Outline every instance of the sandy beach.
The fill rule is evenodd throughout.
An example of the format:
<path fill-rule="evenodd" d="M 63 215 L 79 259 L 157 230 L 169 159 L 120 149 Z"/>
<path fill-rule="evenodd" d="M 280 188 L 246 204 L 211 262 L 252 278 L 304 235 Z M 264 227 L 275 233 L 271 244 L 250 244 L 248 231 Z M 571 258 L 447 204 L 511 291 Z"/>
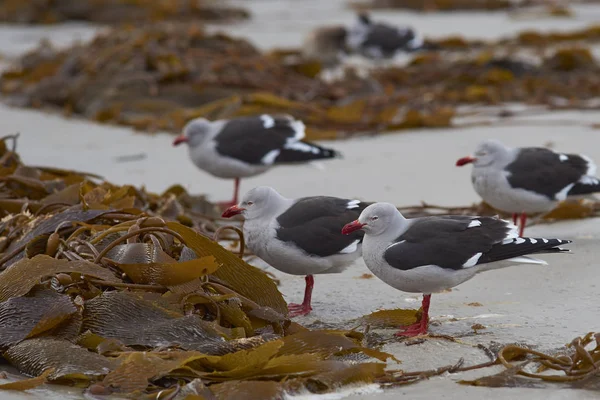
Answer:
<path fill-rule="evenodd" d="M 596 260 L 600 235 L 600 219 L 587 219 L 528 227 L 528 235 L 571 239 L 573 254 L 543 257 L 550 266 L 521 266 L 488 272 L 448 292 L 432 296 L 432 334 L 459 336 L 460 343 L 432 338 L 419 345 L 407 346 L 403 343 L 391 343 L 382 348 L 403 360 L 401 366 L 390 362 L 390 368 L 401 368 L 407 371 L 433 368 L 454 363 L 463 356 L 466 365 L 487 361 L 487 356 L 476 345 L 493 343 L 530 343 L 542 351 L 553 350 L 590 331 L 600 331 L 600 307 L 597 301 L 600 275 Z M 259 185 L 271 185 L 288 197 L 324 194 L 390 202 L 400 206 L 418 204 L 422 201 L 447 206 L 467 206 L 479 200 L 470 183 L 470 168 L 455 168 L 456 159 L 469 154 L 480 140 L 493 137 L 513 146 L 543 146 L 549 144 L 563 152 L 581 152 L 600 161 L 600 131 L 590 126 L 600 121 L 598 112 L 548 112 L 485 126 L 428 130 L 412 130 L 325 143 L 343 153 L 343 159 L 319 163 L 322 167 L 282 167 L 242 182 L 242 192 Z M 225 200 L 231 195 L 232 182 L 218 179 L 196 169 L 188 159 L 185 149 L 171 147 L 173 135 L 162 133 L 148 135 L 125 128 L 98 124 L 41 111 L 20 109 L 1 104 L 0 112 L 4 135 L 19 132 L 18 151 L 27 164 L 52 166 L 96 173 L 115 183 L 141 185 L 159 193 L 174 184 L 181 184 L 191 193 L 206 193 L 211 200 Z M 350 327 L 356 318 L 379 309 L 419 307 L 420 297 L 399 292 L 376 279 L 358 279 L 368 271 L 361 260 L 342 274 L 317 276 L 313 301 L 313 314 L 297 319 L 301 324 L 336 324 Z M 328 2 L 304 0 L 302 7 L 291 8 L 291 1 L 264 0 L 238 3 L 251 8 L 253 20 L 226 28 L 228 33 L 247 37 L 262 48 L 297 46 L 305 33 L 318 24 L 349 22 L 353 15 L 339 0 Z M 493 369 L 446 375 L 413 385 L 384 391 L 371 387 L 309 398 L 322 399 L 393 399 L 403 396 L 410 399 L 519 398 L 552 400 L 598 398 L 596 393 L 543 384 L 536 388 L 478 388 L 459 385 L 455 382 L 501 371 Z M 475 25 L 463 23 L 473 15 L 464 13 L 427 15 L 395 12 L 373 14 L 397 22 L 406 21 L 430 36 L 441 36 L 460 32 L 467 37 L 496 38 L 524 29 L 570 29 L 584 27 L 600 18 L 600 7 L 577 6 L 575 19 L 509 20 L 504 13 L 485 13 Z M 62 47 L 74 40 L 88 40 L 97 29 L 84 24 L 51 27 L 0 26 L 0 52 L 7 60 L 31 49 L 40 38 L 48 37 Z M 80 398 L 80 390 L 52 386 L 21 393 L 2 394 L 3 399 Z M 303 290 L 303 279 L 270 269 L 282 282 L 280 289 L 289 301 L 299 301 Z M 472 334 L 471 326 L 478 323 L 487 327 L 478 334 Z M 328 6 L 316 13 L 317 2 Z M 285 25 L 286 35 L 275 35 Z M 265 21 L 276 21 L 263 30 Z M 125 156 L 133 156 L 133 161 L 122 161 Z"/>

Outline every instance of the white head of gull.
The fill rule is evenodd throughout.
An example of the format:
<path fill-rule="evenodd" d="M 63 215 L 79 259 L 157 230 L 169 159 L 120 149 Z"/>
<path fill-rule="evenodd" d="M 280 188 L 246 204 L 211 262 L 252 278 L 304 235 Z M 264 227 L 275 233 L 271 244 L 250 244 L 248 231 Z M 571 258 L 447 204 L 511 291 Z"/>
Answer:
<path fill-rule="evenodd" d="M 456 162 L 457 167 L 473 163 L 472 176 L 473 187 L 486 203 L 499 210 L 513 214 L 513 223 L 517 224 L 517 218 L 520 213 L 520 235 L 523 235 L 528 213 L 548 213 L 569 196 L 586 195 L 600 191 L 600 180 L 595 177 L 597 167 L 590 158 L 583 155 L 559 153 L 549 149 L 536 147 L 514 148 L 509 147 L 496 140 L 485 140 L 478 145 L 473 155 L 461 158 Z"/>
<path fill-rule="evenodd" d="M 230 207 L 222 215 L 227 218 L 241 214 L 245 219 L 243 227 L 245 241 L 250 250 L 267 263 L 278 270 L 289 274 L 306 276 L 306 286 L 303 304 L 289 304 L 290 316 L 305 315 L 310 313 L 314 274 L 340 273 L 360 257 L 363 232 L 357 232 L 347 237 L 339 232 L 349 219 L 357 218 L 367 204 L 357 200 L 325 196 L 315 196 L 296 199 L 285 198 L 272 188 L 264 186 L 255 188 L 246 193 L 238 204 Z"/>
<path fill-rule="evenodd" d="M 431 293 L 437 292 L 454 287 L 474 277 L 477 273 L 519 264 L 546 264 L 545 261 L 530 257 L 528 254 L 566 252 L 557 245 L 571 243 L 566 240 L 538 238 L 522 238 L 517 235 L 517 227 L 509 222 L 493 217 L 461 216 L 437 216 L 411 219 L 407 219 L 390 203 L 375 203 L 365 208 L 358 218 L 344 226 L 342 233 L 350 234 L 361 230 L 365 232 L 363 243 L 363 258 L 368 268 L 379 278 L 389 285 L 399 290 L 407 292 L 423 293 L 422 314 L 420 321 L 398 332 L 397 336 L 413 336 L 428 333 L 428 315 Z"/>

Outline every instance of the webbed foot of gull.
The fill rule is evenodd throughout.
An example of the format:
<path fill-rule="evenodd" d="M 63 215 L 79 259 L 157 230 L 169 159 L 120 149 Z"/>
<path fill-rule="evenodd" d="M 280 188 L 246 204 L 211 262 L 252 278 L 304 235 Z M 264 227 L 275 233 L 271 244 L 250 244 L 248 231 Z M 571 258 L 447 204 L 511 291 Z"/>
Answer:
<path fill-rule="evenodd" d="M 418 323 L 408 326 L 393 335 L 400 337 L 413 337 L 422 335 L 426 335 L 428 332 L 427 323 L 418 322 Z"/>
<path fill-rule="evenodd" d="M 288 305 L 288 309 L 289 313 L 288 315 L 290 318 L 298 316 L 302 316 L 307 315 L 312 311 L 312 307 L 308 304 L 299 304 L 291 303 L 289 304 Z"/>
<path fill-rule="evenodd" d="M 421 317 L 419 321 L 414 324 L 404 327 L 404 329 L 396 333 L 395 332 L 395 336 L 404 337 L 411 337 L 428 334 L 428 329 L 429 315 L 428 315 L 430 304 L 431 294 L 423 294 Z"/>

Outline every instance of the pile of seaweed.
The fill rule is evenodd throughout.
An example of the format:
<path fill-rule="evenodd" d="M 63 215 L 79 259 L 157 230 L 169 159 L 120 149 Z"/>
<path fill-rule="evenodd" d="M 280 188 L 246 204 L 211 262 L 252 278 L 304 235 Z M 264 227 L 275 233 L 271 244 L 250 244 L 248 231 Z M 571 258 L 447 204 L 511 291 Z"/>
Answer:
<path fill-rule="evenodd" d="M 527 8 L 539 6 L 548 6 L 551 15 L 563 16 L 568 15 L 568 9 L 558 2 L 550 0 L 521 0 L 517 2 L 513 0 L 359 0 L 351 2 L 352 7 L 360 9 L 405 9 L 428 12 L 474 11 L 486 11 L 511 10 Z M 573 0 L 566 2 L 570 5 L 576 3 L 588 3 L 598 1 L 596 0 Z"/>
<path fill-rule="evenodd" d="M 588 101 L 600 96 L 600 67 L 589 50 L 581 45 L 572 46 L 582 40 L 598 40 L 598 27 L 557 37 L 552 34 L 536 36 L 531 33 L 512 39 L 480 46 L 455 40 L 442 43 L 441 49 L 459 48 L 464 45 L 476 51 L 458 51 L 449 56 L 445 50 L 420 53 L 407 67 L 379 67 L 366 76 L 349 67 L 339 80 L 325 81 L 317 75 L 322 67 L 317 61 L 294 59 L 284 52 L 262 53 L 246 41 L 219 34 L 208 34 L 195 23 L 159 23 L 149 26 L 116 28 L 95 38 L 91 43 L 60 51 L 47 44 L 24 56 L 0 77 L 0 90 L 16 104 L 29 107 L 55 107 L 68 115 L 77 114 L 96 121 L 126 125 L 141 130 L 178 132 L 189 119 L 202 116 L 211 119 L 266 113 L 286 113 L 306 121 L 309 139 L 332 139 L 354 134 L 424 127 L 446 127 L 451 125 L 458 106 L 464 104 L 484 105 L 513 102 L 568 108 L 589 107 Z M 506 54 L 506 49 L 526 41 L 537 44 L 538 62 L 528 62 Z M 547 44 L 568 43 L 569 47 L 550 48 Z"/>
<path fill-rule="evenodd" d="M 359 319 L 357 329 L 308 329 L 287 318 L 287 305 L 274 282 L 264 273 L 211 239 L 227 228 L 211 216 L 212 205 L 175 185 L 160 196 L 132 186 L 116 186 L 85 173 L 24 165 L 13 147 L 7 145 L 12 135 L 0 141 L 0 356 L 29 379 L 1 372 L 1 378 L 10 378 L 11 382 L 0 384 L 0 390 L 29 390 L 47 382 L 82 387 L 88 397 L 113 394 L 121 397 L 159 399 L 281 399 L 284 393 L 325 393 L 347 385 L 376 383 L 386 388 L 412 383 L 437 375 L 502 365 L 508 369 L 502 374 L 462 383 L 491 386 L 531 385 L 532 380 L 560 380 L 585 388 L 597 381 L 600 364 L 600 347 L 585 349 L 594 340 L 592 334 L 576 339 L 562 355 L 554 357 L 512 345 L 505 346 L 487 363 L 463 367 L 463 361 L 428 371 L 405 371 L 387 368 L 386 360 L 398 361 L 391 355 L 376 348 L 383 344 L 380 334 L 370 335 L 369 328 L 391 328 L 416 322 L 421 315 L 420 310 L 380 310 Z M 558 371 L 555 375 L 534 374 L 524 366 L 534 363 Z"/>
<path fill-rule="evenodd" d="M 166 20 L 208 21 L 229 21 L 249 18 L 249 13 L 244 9 L 228 7 L 205 0 L 76 0 L 3 0 L 0 4 L 0 22 L 6 22 L 34 24 L 38 23 L 49 24 L 75 20 L 106 24 L 135 23 L 142 23 Z"/>
<path fill-rule="evenodd" d="M 600 67 L 589 50 L 580 46 L 567 49 L 560 49 L 545 57 L 537 64 L 516 60 L 509 57 L 496 57 L 490 54 L 479 54 L 475 59 L 448 60 L 438 54 L 424 55 L 414 60 L 412 65 L 404 68 L 387 68 L 374 73 L 374 77 L 383 85 L 393 88 L 396 96 L 408 96 L 450 106 L 456 106 L 460 104 L 499 104 L 507 102 L 520 102 L 526 104 L 541 104 L 555 107 L 574 108 L 584 108 L 589 101 L 600 97 Z"/>
<path fill-rule="evenodd" d="M 237 393 L 251 393 L 259 398 L 279 397 L 283 391 L 325 392 L 346 384 L 372 381 L 383 376 L 385 364 L 378 362 L 350 363 L 344 359 L 355 352 L 384 361 L 389 355 L 363 345 L 363 334 L 355 331 L 333 330 L 310 331 L 287 318 L 287 305 L 276 285 L 263 271 L 252 266 L 211 239 L 214 220 L 194 210 L 204 207 L 201 199 L 194 199 L 175 188 L 159 196 L 131 186 L 117 187 L 84 173 L 23 165 L 15 151 L 7 149 L 6 140 L 0 143 L 0 207 L 3 217 L 0 224 L 0 346 L 2 357 L 20 371 L 35 378 L 0 386 L 4 389 L 29 389 L 47 381 L 85 386 L 93 394 L 115 394 L 137 397 L 144 395 L 154 398 L 162 391 L 161 398 L 183 398 L 191 394 L 212 398 L 244 398 Z"/>
<path fill-rule="evenodd" d="M 469 39 L 456 35 L 434 40 L 431 39 L 427 40 L 429 47 L 446 50 L 459 51 L 483 50 L 492 51 L 495 49 L 502 48 L 506 51 L 515 50 L 521 48 L 531 49 L 543 51 L 547 48 L 562 44 L 572 46 L 574 45 L 580 47 L 600 42 L 600 25 L 590 25 L 590 26 L 570 31 L 557 31 L 541 32 L 534 30 L 524 30 L 511 37 L 506 37 L 494 42 L 489 43 L 483 40 Z"/>

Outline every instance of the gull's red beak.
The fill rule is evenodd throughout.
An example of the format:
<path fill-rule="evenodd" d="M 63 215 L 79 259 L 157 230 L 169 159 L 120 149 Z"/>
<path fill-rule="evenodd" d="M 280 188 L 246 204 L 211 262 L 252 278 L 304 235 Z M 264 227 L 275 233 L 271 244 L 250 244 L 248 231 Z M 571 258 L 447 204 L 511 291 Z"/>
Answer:
<path fill-rule="evenodd" d="M 476 158 L 471 156 L 467 156 L 467 157 L 460 158 L 456 163 L 456 166 L 463 166 L 467 164 L 472 163 L 478 159 Z"/>
<path fill-rule="evenodd" d="M 362 229 L 367 224 L 359 222 L 360 221 L 356 220 L 345 225 L 342 229 L 342 234 L 348 235 L 349 234 L 355 231 Z"/>
<path fill-rule="evenodd" d="M 227 218 L 229 218 L 242 213 L 244 210 L 245 212 L 245 208 L 241 208 L 236 205 L 230 207 L 223 212 L 222 217 Z"/>
<path fill-rule="evenodd" d="M 186 136 L 182 135 L 181 135 L 177 137 L 176 137 L 173 142 L 173 146 L 177 146 L 182 143 L 186 143 L 188 142 L 188 138 Z"/>

